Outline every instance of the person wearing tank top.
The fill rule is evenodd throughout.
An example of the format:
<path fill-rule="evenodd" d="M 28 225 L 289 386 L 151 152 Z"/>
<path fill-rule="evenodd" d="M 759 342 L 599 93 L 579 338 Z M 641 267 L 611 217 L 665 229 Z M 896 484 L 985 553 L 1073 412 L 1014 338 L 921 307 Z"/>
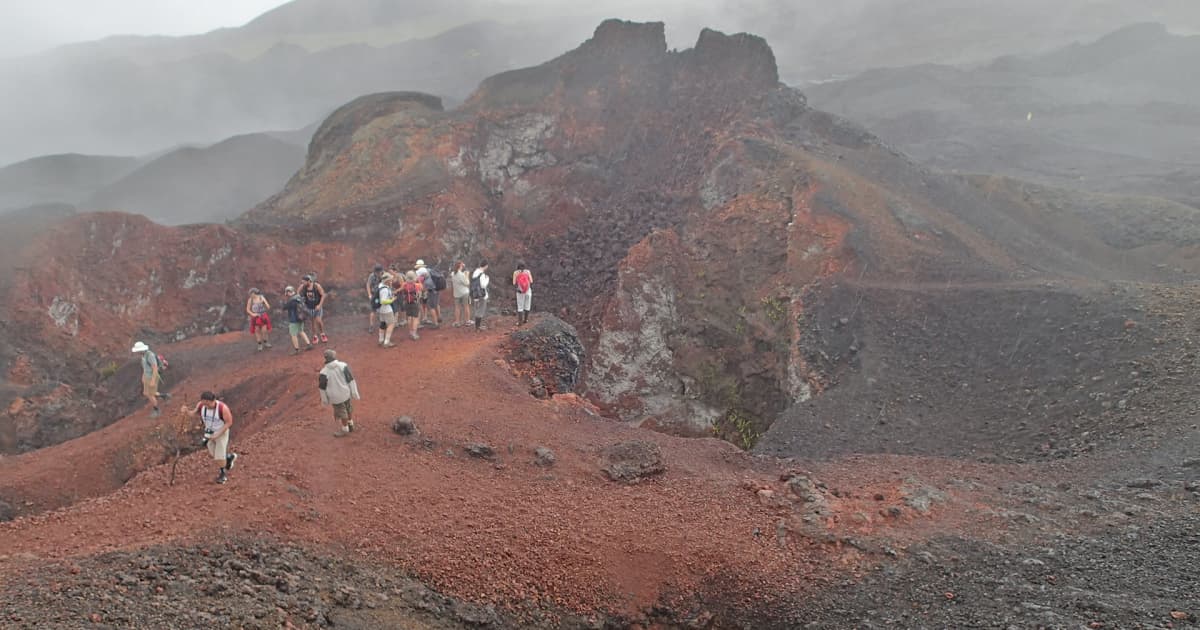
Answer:
<path fill-rule="evenodd" d="M 204 430 L 204 444 L 210 454 L 220 467 L 215 483 L 222 484 L 228 482 L 227 474 L 233 467 L 239 455 L 229 450 L 230 432 L 233 422 L 233 414 L 224 402 L 218 400 L 213 392 L 206 391 L 201 394 L 200 403 L 191 411 L 186 405 L 180 409 L 182 413 L 200 417 Z"/>
<path fill-rule="evenodd" d="M 261 352 L 272 347 L 269 338 L 269 332 L 273 329 L 269 314 L 270 304 L 260 290 L 256 288 L 252 288 L 246 304 L 246 312 L 249 318 L 251 332 L 254 336 L 257 344 L 257 351 Z"/>
<path fill-rule="evenodd" d="M 323 308 L 327 294 L 321 285 L 317 283 L 313 274 L 306 274 L 302 279 L 300 294 L 304 302 L 311 326 L 313 343 L 328 343 L 323 318 Z"/>

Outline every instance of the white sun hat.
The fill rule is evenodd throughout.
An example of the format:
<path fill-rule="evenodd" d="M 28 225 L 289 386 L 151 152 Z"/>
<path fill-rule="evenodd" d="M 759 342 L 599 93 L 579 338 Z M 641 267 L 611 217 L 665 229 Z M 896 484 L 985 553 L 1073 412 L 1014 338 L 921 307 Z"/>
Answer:
<path fill-rule="evenodd" d="M 144 343 L 138 340 L 132 348 L 131 352 L 135 353 L 139 353 L 148 351 L 149 347 Z"/>

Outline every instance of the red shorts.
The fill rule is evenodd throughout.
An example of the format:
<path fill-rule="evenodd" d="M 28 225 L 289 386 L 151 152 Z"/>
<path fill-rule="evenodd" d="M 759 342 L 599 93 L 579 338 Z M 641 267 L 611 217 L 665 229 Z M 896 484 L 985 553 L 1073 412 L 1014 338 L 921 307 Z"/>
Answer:
<path fill-rule="evenodd" d="M 268 331 L 272 331 L 272 326 L 269 314 L 263 313 L 264 314 L 257 315 L 251 318 L 250 323 L 250 332 L 255 333 L 258 329 L 263 328 Z"/>

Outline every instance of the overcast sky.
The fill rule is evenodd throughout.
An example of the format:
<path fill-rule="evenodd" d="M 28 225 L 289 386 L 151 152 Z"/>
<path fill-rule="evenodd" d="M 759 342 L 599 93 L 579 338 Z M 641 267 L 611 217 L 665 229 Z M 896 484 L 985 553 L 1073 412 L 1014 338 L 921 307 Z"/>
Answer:
<path fill-rule="evenodd" d="M 116 34 L 153 34 L 176 35 L 201 33 L 222 27 L 241 25 L 275 6 L 284 4 L 286 0 L 0 0 L 0 56 L 12 56 L 30 53 L 61 44 L 97 39 Z"/>

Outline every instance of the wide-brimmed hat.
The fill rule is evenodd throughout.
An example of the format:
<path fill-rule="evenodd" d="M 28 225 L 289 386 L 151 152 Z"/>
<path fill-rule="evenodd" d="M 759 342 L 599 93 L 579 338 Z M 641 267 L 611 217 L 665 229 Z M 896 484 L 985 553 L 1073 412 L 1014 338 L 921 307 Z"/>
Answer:
<path fill-rule="evenodd" d="M 296 291 L 294 287 L 289 285 L 284 290 L 284 294 L 291 293 L 295 293 Z"/>
<path fill-rule="evenodd" d="M 249 294 L 254 295 L 261 294 L 261 290 L 257 288 L 252 288 L 249 290 Z"/>
<path fill-rule="evenodd" d="M 405 279 L 408 281 L 413 282 L 411 281 L 416 281 L 417 277 L 415 272 L 410 270 L 405 275 Z"/>
<path fill-rule="evenodd" d="M 419 268 L 421 267 L 425 267 L 426 265 L 423 259 L 418 259 L 415 264 L 415 267 Z"/>
<path fill-rule="evenodd" d="M 385 271 L 380 278 L 381 283 L 384 282 L 388 282 L 394 279 L 394 275 Z"/>
<path fill-rule="evenodd" d="M 134 353 L 140 353 L 148 351 L 150 349 L 144 342 L 138 341 L 133 345 L 131 352 Z"/>

